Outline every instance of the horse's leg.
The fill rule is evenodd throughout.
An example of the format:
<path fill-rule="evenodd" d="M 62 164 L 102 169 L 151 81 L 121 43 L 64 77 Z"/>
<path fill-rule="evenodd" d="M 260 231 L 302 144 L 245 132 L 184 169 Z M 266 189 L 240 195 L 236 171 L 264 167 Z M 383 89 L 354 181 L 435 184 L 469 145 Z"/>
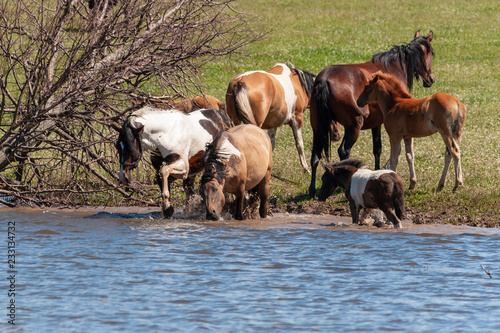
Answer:
<path fill-rule="evenodd" d="M 381 207 L 381 209 L 384 213 L 389 221 L 393 223 L 394 228 L 402 228 L 402 224 L 400 220 L 395 213 L 394 208 L 390 207 Z"/>
<path fill-rule="evenodd" d="M 355 224 L 359 224 L 359 219 L 360 207 L 357 206 L 354 202 L 355 201 L 350 201 L 350 208 L 352 219 L 352 223 Z"/>
<path fill-rule="evenodd" d="M 320 160 L 321 154 L 321 146 L 320 142 L 321 140 L 320 136 L 317 131 L 313 131 L 313 144 L 310 163 L 311 165 L 311 180 L 309 188 L 309 197 L 313 199 L 316 195 L 316 173 L 318 165 Z"/>
<path fill-rule="evenodd" d="M 293 119 L 290 123 L 295 141 L 296 148 L 298 152 L 299 156 L 300 163 L 304 171 L 305 171 L 310 174 L 312 174 L 311 173 L 307 165 L 304 152 L 304 148 L 301 129 L 298 125 L 295 119 Z"/>
<path fill-rule="evenodd" d="M 382 150 L 381 131 L 381 126 L 377 126 L 379 127 L 372 128 L 372 133 L 373 149 L 373 153 L 375 160 L 375 170 L 379 170 L 380 168 L 380 158 Z"/>
<path fill-rule="evenodd" d="M 341 160 L 348 159 L 350 156 L 351 149 L 357 140 L 359 136 L 361 126 L 363 121 L 361 119 L 361 122 L 359 128 L 357 127 L 353 127 L 345 128 L 345 132 L 344 137 L 340 146 L 338 149 L 338 153 Z"/>
<path fill-rule="evenodd" d="M 391 152 L 390 153 L 390 169 L 396 172 L 398 161 L 399 155 L 401 151 L 401 142 L 402 138 L 398 136 L 391 136 L 390 139 Z"/>
<path fill-rule="evenodd" d="M 235 219 L 239 220 L 243 220 L 243 213 L 245 196 L 244 193 L 245 186 L 244 181 L 238 188 L 235 194 L 236 198 L 236 208 Z"/>
<path fill-rule="evenodd" d="M 268 129 L 266 130 L 270 138 L 273 150 L 274 152 L 275 145 L 276 133 L 277 129 L 275 128 L 271 128 L 273 129 Z"/>
<path fill-rule="evenodd" d="M 262 218 L 266 218 L 267 214 L 269 192 L 269 183 L 271 175 L 271 170 L 269 170 L 263 180 L 259 183 L 258 188 L 258 192 L 260 200 L 259 213 L 260 217 Z"/>
<path fill-rule="evenodd" d="M 195 176 L 191 176 L 183 180 L 183 186 L 186 196 L 186 204 L 188 204 L 191 198 L 194 194 L 194 186 Z"/>
<path fill-rule="evenodd" d="M 170 173 L 170 169 L 168 165 L 165 165 L 160 168 L 161 184 L 161 190 L 163 202 L 162 205 L 162 211 L 165 218 L 169 218 L 173 215 L 174 209 L 170 202 L 170 194 L 171 178 L 169 177 Z"/>
<path fill-rule="evenodd" d="M 299 152 L 299 160 L 303 170 L 309 174 L 311 174 L 311 172 L 308 167 L 306 161 L 306 157 L 304 153 L 304 142 L 302 139 L 302 131 L 299 127 L 296 120 L 292 119 L 290 123 L 290 127 L 292 128 L 293 137 L 295 140 L 295 146 L 297 149 L 298 154 Z"/>
<path fill-rule="evenodd" d="M 410 183 L 409 190 L 413 190 L 415 188 L 416 182 L 416 175 L 414 165 L 414 159 L 413 142 L 413 138 L 407 138 L 409 139 L 404 139 L 405 148 L 406 152 L 406 158 L 408 163 L 410 175 Z"/>
<path fill-rule="evenodd" d="M 461 166 L 460 159 L 460 150 L 458 145 L 456 141 L 450 136 L 446 136 L 442 134 L 442 136 L 446 146 L 445 155 L 445 162 L 442 175 L 438 186 L 437 191 L 441 191 L 445 185 L 447 173 L 452 159 L 453 157 L 455 169 L 455 185 L 453 191 L 455 192 L 458 188 L 463 182 Z"/>

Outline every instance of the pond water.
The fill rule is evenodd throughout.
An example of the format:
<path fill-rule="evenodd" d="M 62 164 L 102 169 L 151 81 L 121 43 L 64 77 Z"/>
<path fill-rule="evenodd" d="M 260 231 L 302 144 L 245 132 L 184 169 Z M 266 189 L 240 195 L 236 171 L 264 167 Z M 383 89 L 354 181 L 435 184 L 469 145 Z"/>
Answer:
<path fill-rule="evenodd" d="M 494 332 L 500 330 L 500 230 L 445 226 L 416 226 L 405 220 L 403 230 L 351 226 L 350 218 L 304 215 L 278 215 L 265 220 L 209 222 L 198 218 L 161 219 L 157 210 L 113 209 L 68 210 L 0 209 L 4 263 L 1 287 L 2 312 L 0 328 L 24 332 L 104 332 L 140 330 L 144 332 L 342 332 L 350 331 L 465 332 Z M 9 268 L 7 264 L 8 226 L 15 222 L 15 266 Z M 15 299 L 15 326 L 9 324 L 9 304 Z M 15 296 L 8 297 L 9 280 L 14 275 Z M 481 265 L 491 272 L 491 279 Z"/>

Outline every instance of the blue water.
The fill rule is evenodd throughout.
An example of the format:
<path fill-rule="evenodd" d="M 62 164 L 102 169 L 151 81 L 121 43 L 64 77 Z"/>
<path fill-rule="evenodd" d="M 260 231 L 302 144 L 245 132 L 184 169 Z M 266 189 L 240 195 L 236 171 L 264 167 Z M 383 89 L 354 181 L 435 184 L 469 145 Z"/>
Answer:
<path fill-rule="evenodd" d="M 327 227 L 303 222 L 282 226 L 272 219 L 265 224 L 212 223 L 189 220 L 164 221 L 155 214 L 115 214 L 99 212 L 20 212 L 7 210 L 0 213 L 1 236 L 7 239 L 7 221 L 16 221 L 16 326 L 8 325 L 8 280 L 0 285 L 3 303 L 0 330 L 11 329 L 23 332 L 107 332 L 122 331 L 165 332 L 349 332 L 395 331 L 418 332 L 500 332 L 500 232 L 462 233 L 444 232 L 374 231 L 344 227 Z M 494 278 L 489 278 L 480 265 L 488 269 Z M 8 268 L 4 259 L 4 277 Z M 7 256 L 6 244 L 3 253 Z"/>

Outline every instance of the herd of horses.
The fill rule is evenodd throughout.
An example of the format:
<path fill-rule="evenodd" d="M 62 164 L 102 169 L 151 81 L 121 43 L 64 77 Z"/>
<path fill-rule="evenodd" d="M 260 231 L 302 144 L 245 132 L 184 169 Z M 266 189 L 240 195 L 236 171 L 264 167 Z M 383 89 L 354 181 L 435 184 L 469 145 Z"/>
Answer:
<path fill-rule="evenodd" d="M 341 162 L 323 164 L 325 171 L 317 198 L 324 201 L 338 187 L 342 187 L 350 204 L 353 222 L 357 224 L 360 209 L 380 208 L 395 227 L 400 227 L 404 206 L 403 181 L 395 172 L 403 139 L 410 171 L 410 189 L 414 188 L 416 181 L 414 167 L 413 138 L 427 136 L 439 132 L 446 146 L 444 168 L 437 190 L 443 189 L 452 157 L 455 165 L 455 192 L 463 182 L 459 145 L 465 118 L 466 107 L 452 95 L 437 93 L 422 99 L 414 99 L 410 94 L 414 79 L 422 79 L 424 87 L 430 87 L 436 81 L 432 71 L 433 50 L 431 44 L 433 32 L 423 37 L 418 30 L 410 43 L 393 46 L 389 51 L 376 54 L 366 63 L 327 66 L 317 76 L 281 63 L 268 70 L 259 70 L 242 73 L 234 77 L 228 85 L 225 104 L 213 97 L 207 95 L 180 102 L 164 98 L 152 100 L 135 100 L 136 111 L 129 115 L 122 127 L 116 145 L 120 159 L 119 181 L 128 187 L 131 177 L 131 170 L 136 167 L 144 149 L 151 151 L 151 158 L 163 199 L 162 212 L 167 219 L 175 212 L 170 202 L 170 183 L 176 179 L 182 179 L 188 201 L 194 192 L 194 177 L 201 172 L 200 193 L 205 203 L 207 219 L 220 219 L 227 192 L 236 196 L 236 219 L 243 219 L 244 191 L 255 192 L 260 200 L 259 215 L 266 217 L 276 128 L 287 123 L 291 127 L 302 168 L 311 174 L 309 197 L 316 197 L 316 172 L 321 156 L 330 161 L 330 142 L 342 139 L 338 152 Z M 367 170 L 361 161 L 350 158 L 350 151 L 363 129 L 372 129 L 375 171 Z M 306 108 L 310 108 L 310 123 L 313 133 L 313 144 L 309 170 L 305 157 L 301 130 L 303 126 L 303 114 Z M 390 159 L 381 171 L 380 163 L 382 123 L 389 136 L 391 149 Z"/>

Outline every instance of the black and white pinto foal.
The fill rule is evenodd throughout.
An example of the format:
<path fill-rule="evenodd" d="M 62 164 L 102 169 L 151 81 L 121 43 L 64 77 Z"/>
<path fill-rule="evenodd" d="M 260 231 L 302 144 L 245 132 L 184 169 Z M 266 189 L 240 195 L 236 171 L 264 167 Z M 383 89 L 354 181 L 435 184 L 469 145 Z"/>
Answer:
<path fill-rule="evenodd" d="M 391 170 L 382 170 L 372 171 L 365 168 L 362 161 L 354 159 L 347 159 L 337 163 L 323 164 L 325 172 L 322 178 L 322 185 L 318 197 L 319 201 L 324 201 L 339 187 L 344 188 L 346 197 L 349 201 L 353 224 L 358 224 L 359 219 L 359 215 L 361 208 L 370 209 L 379 209 L 383 211 L 388 220 L 392 222 L 395 228 L 402 228 L 401 219 L 404 212 L 404 187 L 403 182 L 400 176 Z"/>
<path fill-rule="evenodd" d="M 151 162 L 156 171 L 156 177 L 163 198 L 162 211 L 165 218 L 170 218 L 174 211 L 173 207 L 170 202 L 170 183 L 176 179 L 183 179 L 183 185 L 188 202 L 194 191 L 194 177 L 203 170 L 202 162 L 207 144 L 211 142 L 220 131 L 228 128 L 229 123 L 226 117 L 218 111 L 213 109 L 202 109 L 186 113 L 182 111 L 159 109 L 147 106 L 132 113 L 122 126 L 116 145 L 120 159 L 120 168 L 119 179 L 122 184 L 128 185 L 131 179 L 131 171 L 136 167 L 142 155 L 143 149 L 152 151 Z"/>

